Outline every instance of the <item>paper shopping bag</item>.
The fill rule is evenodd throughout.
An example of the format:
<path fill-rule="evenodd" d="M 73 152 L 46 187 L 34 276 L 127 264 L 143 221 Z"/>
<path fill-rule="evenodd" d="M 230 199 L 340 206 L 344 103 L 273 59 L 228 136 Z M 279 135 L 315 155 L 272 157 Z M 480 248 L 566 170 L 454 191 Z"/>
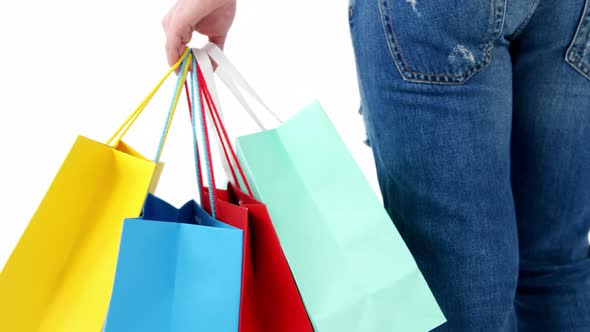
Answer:
<path fill-rule="evenodd" d="M 165 137 L 162 137 L 159 151 L 155 161 L 148 160 L 120 141 L 121 136 L 127 131 L 166 77 L 179 66 L 179 61 L 112 137 L 113 144 L 103 144 L 81 136 L 76 140 L 0 275 L 0 331 L 13 332 L 66 332 L 99 331 L 106 315 L 113 281 L 123 217 L 138 216 L 151 183 L 155 185 L 152 179 Z M 171 117 L 169 113 L 167 125 Z"/>
<path fill-rule="evenodd" d="M 237 138 L 238 158 L 256 199 L 265 203 L 296 281 L 308 313 L 317 332 L 337 332 L 428 331 L 443 323 L 445 319 L 412 256 L 382 205 L 319 103 L 314 103 L 284 123 L 266 104 L 216 45 L 209 43 L 203 49 L 217 64 L 216 73 L 260 128 L 262 132 Z M 278 124 L 274 130 L 265 125 L 271 117 Z M 256 110 L 266 110 L 269 116 L 266 122 Z M 255 110 L 248 101 L 254 101 L 260 107 Z M 244 98 L 243 93 L 249 94 L 250 99 Z"/>
<path fill-rule="evenodd" d="M 203 331 L 236 332 L 238 328 L 241 283 L 243 231 L 211 218 L 194 200 L 189 202 L 179 209 L 150 194 L 147 198 L 141 218 L 127 219 L 124 223 L 112 297 L 104 332 L 182 332 Z"/>
<path fill-rule="evenodd" d="M 191 117 L 196 168 L 199 192 L 207 197 L 206 205 L 209 211 L 203 210 L 194 200 L 177 209 L 151 194 L 147 198 L 141 218 L 126 220 L 122 235 L 113 293 L 105 326 L 105 332 L 150 331 L 157 332 L 208 331 L 232 332 L 238 331 L 242 280 L 244 230 L 247 224 L 247 210 L 217 198 L 222 191 L 204 189 L 200 165 L 196 129 L 191 106 Z M 210 153 L 208 148 L 205 153 L 209 188 L 215 188 Z M 218 220 L 231 221 L 231 226 Z"/>
<path fill-rule="evenodd" d="M 249 235 L 245 250 L 244 276 L 242 298 L 243 303 L 241 321 L 240 319 L 241 332 L 272 331 L 297 332 L 313 331 L 311 324 L 290 268 L 265 205 L 235 187 L 229 182 L 228 187 L 229 199 L 240 206 L 248 209 L 248 223 Z"/>
<path fill-rule="evenodd" d="M 237 138 L 237 153 L 256 198 L 266 203 L 275 228 L 315 329 L 319 332 L 337 332 L 428 331 L 443 323 L 444 318 L 429 288 L 411 255 L 378 198 L 369 185 L 319 103 L 315 103 L 275 129 Z"/>
<path fill-rule="evenodd" d="M 249 186 L 226 131 L 225 127 L 201 70 L 201 64 L 206 66 L 206 62 L 193 65 L 197 70 L 192 76 L 198 75 L 198 85 L 202 104 L 201 117 L 205 105 L 214 128 L 229 172 L 228 176 L 234 180 L 235 186 L 230 182 L 227 190 L 216 189 L 218 217 L 227 223 L 244 230 L 244 256 L 240 321 L 240 332 L 278 331 L 287 332 L 313 332 L 312 327 L 296 285 L 265 205 L 252 197 Z M 247 211 L 246 220 L 226 216 L 221 212 L 230 211 L 238 206 Z M 210 190 L 203 191 L 204 207 L 208 207 Z M 205 136 L 204 142 L 209 150 L 209 137 Z M 239 188 L 241 182 L 247 194 Z M 197 52 L 197 58 L 205 60 Z M 241 176 L 242 181 L 238 181 L 237 175 Z M 207 129 L 203 128 L 206 134 Z"/>
<path fill-rule="evenodd" d="M 244 231 L 241 301 L 239 327 L 240 332 L 274 331 L 295 332 L 313 332 L 312 327 L 290 269 L 267 211 L 266 206 L 240 190 L 229 183 L 227 190 L 216 189 L 217 217 L 222 221 Z M 209 188 L 204 188 L 203 206 L 208 206 L 209 200 Z"/>

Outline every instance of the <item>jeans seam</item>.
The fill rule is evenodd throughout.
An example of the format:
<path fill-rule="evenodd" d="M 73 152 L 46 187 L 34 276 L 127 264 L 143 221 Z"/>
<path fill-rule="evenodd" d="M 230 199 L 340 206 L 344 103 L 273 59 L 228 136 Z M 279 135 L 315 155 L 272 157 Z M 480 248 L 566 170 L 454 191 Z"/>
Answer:
<path fill-rule="evenodd" d="M 527 16 L 519 26 L 516 31 L 515 31 L 511 37 L 513 40 L 518 38 L 528 25 L 529 22 L 536 12 L 536 8 L 537 9 L 540 2 L 540 0 L 535 0 L 532 5 Z"/>
<path fill-rule="evenodd" d="M 580 22 L 577 27 L 576 32 L 571 43 L 568 48 L 565 55 L 565 61 L 573 68 L 585 77 L 585 78 L 590 79 L 590 65 L 586 63 L 584 57 L 582 53 L 586 46 L 583 39 L 585 39 L 580 35 L 582 32 L 582 30 L 586 29 L 586 26 L 590 25 L 590 0 L 586 0 L 583 12 L 581 17 Z M 588 39 L 590 39 L 590 31 L 589 35 Z"/>
<path fill-rule="evenodd" d="M 394 62 L 403 79 L 407 81 L 421 83 L 446 84 L 463 84 L 476 73 L 480 71 L 491 63 L 493 46 L 495 42 L 502 34 L 505 18 L 506 6 L 507 0 L 492 0 L 492 5 L 494 6 L 493 15 L 494 22 L 489 40 L 479 46 L 484 53 L 484 57 L 476 63 L 469 67 L 460 75 L 434 74 L 412 71 L 403 57 L 399 46 L 391 16 L 391 0 L 377 0 L 381 18 L 381 21 L 387 45 Z M 383 13 L 385 8 L 388 13 Z"/>

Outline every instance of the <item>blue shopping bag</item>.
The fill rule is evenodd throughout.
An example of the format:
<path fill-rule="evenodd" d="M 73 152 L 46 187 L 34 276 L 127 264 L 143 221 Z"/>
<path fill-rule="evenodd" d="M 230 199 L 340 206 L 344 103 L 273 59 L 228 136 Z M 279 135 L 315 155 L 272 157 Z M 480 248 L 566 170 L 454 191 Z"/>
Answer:
<path fill-rule="evenodd" d="M 213 218 L 194 201 L 190 201 L 178 209 L 150 193 L 146 200 L 142 217 L 124 221 L 113 292 L 104 332 L 168 332 L 200 331 L 233 332 L 238 330 L 243 244 L 243 231 L 223 223 Z"/>
<path fill-rule="evenodd" d="M 108 313 L 103 329 L 104 332 L 180 332 L 199 331 L 238 332 L 242 276 L 243 230 L 235 228 L 216 219 L 216 200 L 210 200 L 211 215 L 193 200 L 178 209 L 152 194 L 148 194 L 144 204 L 142 217 L 124 220 L 112 296 Z M 203 192 L 195 116 L 190 112 L 199 192 Z M 209 154 L 205 153 L 206 169 L 210 188 L 215 188 Z M 203 124 L 205 114 L 199 105 L 203 134 L 206 138 L 206 128 Z M 228 209 L 221 207 L 219 211 L 226 215 Z M 198 90 L 195 79 L 192 93 Z M 177 83 L 177 89 L 182 81 L 180 76 Z M 241 213 L 234 211 L 232 217 Z M 210 194 L 215 197 L 213 189 Z M 192 104 L 191 109 L 197 108 Z"/>

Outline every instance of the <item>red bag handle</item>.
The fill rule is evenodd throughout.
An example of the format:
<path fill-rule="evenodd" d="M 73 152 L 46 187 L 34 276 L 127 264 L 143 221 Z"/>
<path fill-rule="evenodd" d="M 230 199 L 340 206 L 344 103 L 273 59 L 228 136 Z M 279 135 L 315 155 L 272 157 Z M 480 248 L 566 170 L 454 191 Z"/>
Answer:
<path fill-rule="evenodd" d="M 220 116 L 209 90 L 203 74 L 199 65 L 197 63 L 197 76 L 201 99 L 204 97 L 205 103 L 202 102 L 202 106 L 206 104 L 214 125 L 226 159 L 230 168 L 231 174 L 237 187 L 241 189 L 241 186 L 236 175 L 236 172 L 232 163 L 231 158 L 235 162 L 235 166 L 244 184 L 249 195 L 253 196 L 251 188 L 238 159 L 226 129 Z M 207 144 L 209 144 L 208 137 L 207 139 Z M 228 155 L 228 149 L 230 153 Z"/>

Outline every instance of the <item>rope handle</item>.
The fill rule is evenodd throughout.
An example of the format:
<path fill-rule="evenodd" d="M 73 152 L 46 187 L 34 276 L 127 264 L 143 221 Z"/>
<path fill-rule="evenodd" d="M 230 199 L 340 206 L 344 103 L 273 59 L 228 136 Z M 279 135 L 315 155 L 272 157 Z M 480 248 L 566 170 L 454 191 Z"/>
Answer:
<path fill-rule="evenodd" d="M 198 143 L 196 125 L 196 119 L 198 116 L 201 132 L 201 137 L 204 143 L 204 150 L 205 166 L 209 191 L 209 198 L 211 209 L 211 214 L 213 218 L 217 218 L 217 211 L 216 207 L 217 197 L 214 173 L 212 165 L 210 144 L 205 111 L 202 97 L 200 83 L 197 78 L 195 69 L 197 66 L 196 58 L 192 58 L 192 65 L 193 69 L 190 76 L 191 90 L 190 97 L 187 93 L 187 101 L 189 105 L 189 111 L 191 115 L 191 123 L 193 135 L 193 140 L 195 164 L 197 173 L 197 180 L 199 184 L 199 193 L 201 200 L 201 204 L 203 204 L 203 195 L 204 189 L 202 184 L 203 180 Z"/>
<path fill-rule="evenodd" d="M 163 84 L 173 72 L 174 72 L 180 67 L 181 67 L 184 61 L 190 53 L 188 47 L 184 52 L 180 58 L 168 71 L 164 76 L 148 94 L 130 115 L 126 119 L 118 128 L 112 136 L 107 140 L 106 145 L 115 145 L 119 142 L 136 120 L 138 117 L 144 110 L 153 97 L 158 91 Z"/>
<path fill-rule="evenodd" d="M 237 177 L 234 167 L 234 163 L 249 195 L 253 197 L 251 188 L 246 178 L 241 165 L 238 159 L 224 124 L 215 104 L 212 96 L 208 88 L 207 83 L 200 67 L 197 64 L 196 69 L 201 92 L 205 99 L 209 113 L 210 114 L 217 133 L 218 138 L 222 146 L 225 158 L 230 168 L 233 180 L 237 187 L 241 190 L 240 182 Z M 232 158 L 227 154 L 229 149 Z"/>

